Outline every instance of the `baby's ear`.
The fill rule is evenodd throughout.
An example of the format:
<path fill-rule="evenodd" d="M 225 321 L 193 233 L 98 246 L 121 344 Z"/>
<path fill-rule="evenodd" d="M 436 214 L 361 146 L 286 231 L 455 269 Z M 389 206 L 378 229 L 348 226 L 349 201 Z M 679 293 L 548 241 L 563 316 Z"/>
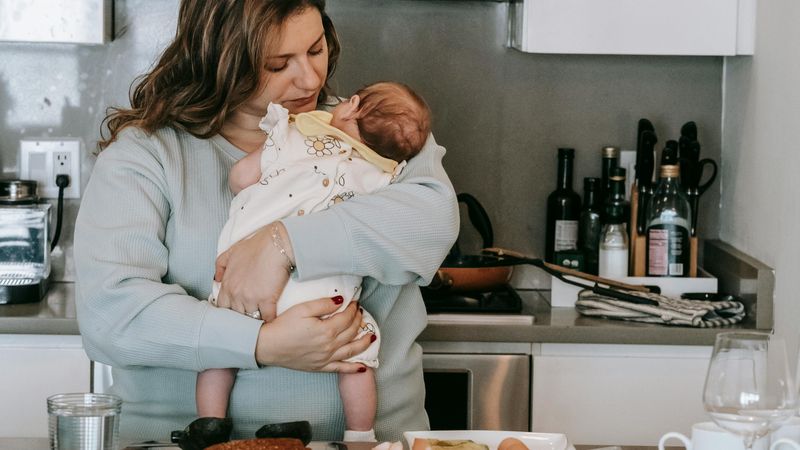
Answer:
<path fill-rule="evenodd" d="M 360 98 L 358 95 L 354 95 L 350 97 L 349 102 L 354 108 L 357 108 L 359 106 L 360 102 Z"/>

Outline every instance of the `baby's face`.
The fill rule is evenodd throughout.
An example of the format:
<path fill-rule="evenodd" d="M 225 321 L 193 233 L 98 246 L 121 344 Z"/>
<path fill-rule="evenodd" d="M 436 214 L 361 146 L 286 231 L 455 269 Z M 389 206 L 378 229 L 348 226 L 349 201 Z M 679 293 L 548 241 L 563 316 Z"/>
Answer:
<path fill-rule="evenodd" d="M 357 120 L 359 98 L 357 95 L 337 105 L 332 112 L 332 116 L 331 125 L 341 130 L 358 141 L 362 141 L 358 127 Z"/>

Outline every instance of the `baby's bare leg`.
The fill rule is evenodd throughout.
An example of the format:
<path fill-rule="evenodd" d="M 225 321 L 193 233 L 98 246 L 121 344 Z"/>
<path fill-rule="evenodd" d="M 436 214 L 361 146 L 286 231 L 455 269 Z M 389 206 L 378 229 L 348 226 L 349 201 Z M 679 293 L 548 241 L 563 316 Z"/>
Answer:
<path fill-rule="evenodd" d="M 347 430 L 358 431 L 368 431 L 373 429 L 377 405 L 377 398 L 376 385 L 373 368 L 367 367 L 365 372 L 361 373 L 343 373 L 339 374 L 339 389 L 344 409 Z"/>
<path fill-rule="evenodd" d="M 227 414 L 229 399 L 237 371 L 237 369 L 209 369 L 202 372 L 198 373 L 196 387 L 196 400 L 198 417 L 208 417 L 225 418 Z"/>

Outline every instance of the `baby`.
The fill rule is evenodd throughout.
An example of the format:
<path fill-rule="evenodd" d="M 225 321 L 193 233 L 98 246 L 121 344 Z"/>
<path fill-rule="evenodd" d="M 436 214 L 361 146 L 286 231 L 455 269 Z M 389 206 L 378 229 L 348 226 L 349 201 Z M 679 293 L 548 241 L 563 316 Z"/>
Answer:
<path fill-rule="evenodd" d="M 424 145 L 430 132 L 430 111 L 424 100 L 406 85 L 393 82 L 381 82 L 364 87 L 347 100 L 340 103 L 331 112 L 319 111 L 291 115 L 282 106 L 270 103 L 260 126 L 268 135 L 263 147 L 238 161 L 229 173 L 229 185 L 234 195 L 228 219 L 219 237 L 218 254 L 265 225 L 288 216 L 312 213 L 357 196 L 374 192 L 393 182 L 408 160 L 418 154 Z M 366 372 L 339 375 L 339 388 L 346 420 L 345 441 L 375 441 L 374 424 L 377 405 L 376 384 L 373 369 L 377 368 L 380 334 L 375 320 L 367 311 L 363 311 L 363 322 L 357 338 L 374 332 L 373 342 L 366 351 L 346 361 L 364 364 Z M 362 279 L 358 276 L 342 275 L 300 282 L 291 278 L 278 301 L 277 314 L 300 302 L 318 298 L 340 296 L 345 300 L 338 311 L 359 298 Z M 197 381 L 197 406 L 199 417 L 225 417 L 230 394 L 236 373 L 235 369 L 209 369 L 199 374 Z M 209 300 L 213 305 L 219 292 L 219 283 L 215 283 Z"/>

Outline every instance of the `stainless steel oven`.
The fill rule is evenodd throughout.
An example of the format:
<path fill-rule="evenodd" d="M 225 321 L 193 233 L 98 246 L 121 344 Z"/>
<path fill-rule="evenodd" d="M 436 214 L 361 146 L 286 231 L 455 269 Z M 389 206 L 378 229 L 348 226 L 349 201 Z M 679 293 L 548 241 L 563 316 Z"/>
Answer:
<path fill-rule="evenodd" d="M 531 354 L 463 353 L 442 353 L 429 351 L 424 344 L 423 364 L 426 393 L 425 407 L 433 430 L 496 430 L 529 431 L 531 402 L 530 394 L 531 378 Z"/>

